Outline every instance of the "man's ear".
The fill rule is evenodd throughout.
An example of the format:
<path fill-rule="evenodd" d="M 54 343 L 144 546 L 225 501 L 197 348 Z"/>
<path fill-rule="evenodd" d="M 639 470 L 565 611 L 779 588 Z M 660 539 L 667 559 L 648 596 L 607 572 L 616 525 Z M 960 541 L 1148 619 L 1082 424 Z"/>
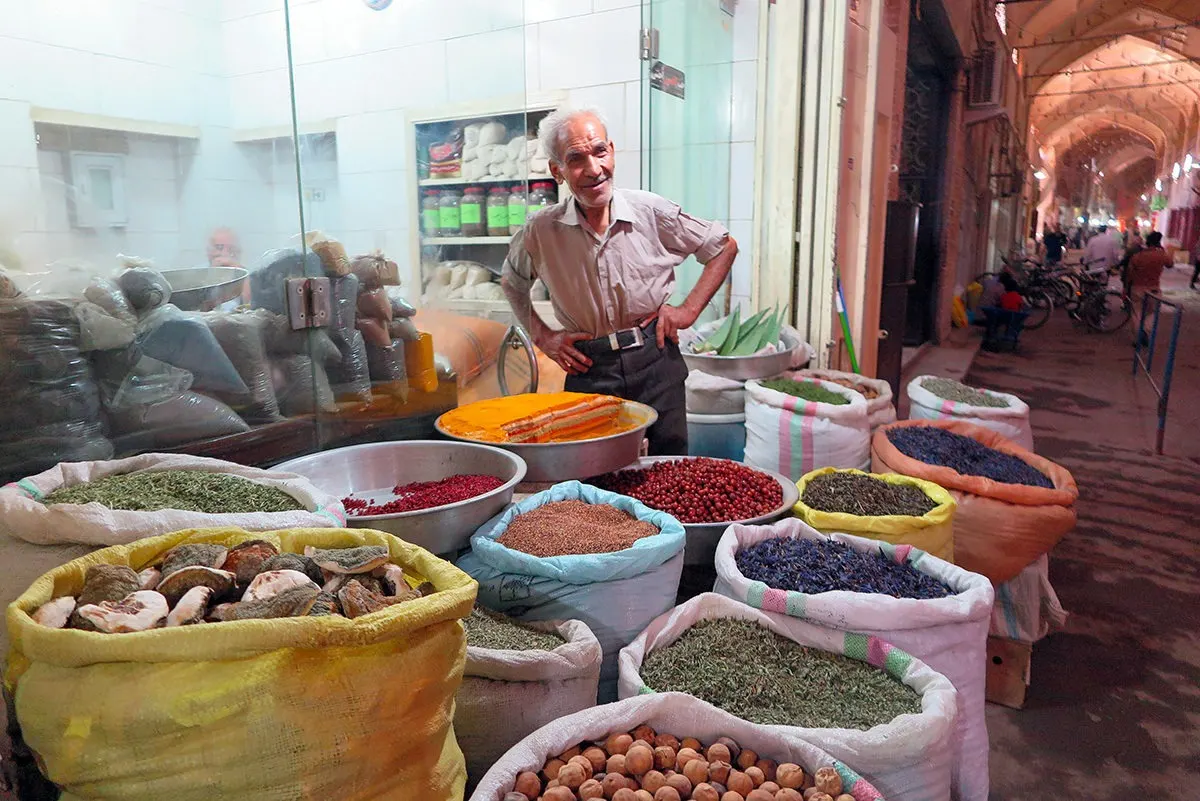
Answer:
<path fill-rule="evenodd" d="M 561 171 L 560 165 L 552 159 L 550 159 L 548 164 L 551 175 L 558 184 L 564 183 L 565 179 Z"/>

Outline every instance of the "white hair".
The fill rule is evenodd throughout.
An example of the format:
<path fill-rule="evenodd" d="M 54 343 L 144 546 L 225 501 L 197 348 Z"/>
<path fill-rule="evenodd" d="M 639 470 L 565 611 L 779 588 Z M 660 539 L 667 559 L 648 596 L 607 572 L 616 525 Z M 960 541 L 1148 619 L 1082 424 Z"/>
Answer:
<path fill-rule="evenodd" d="M 594 107 L 561 107 L 549 114 L 539 123 L 537 136 L 541 146 L 549 159 L 557 163 L 562 164 L 562 155 L 560 151 L 563 134 L 568 123 L 573 120 L 585 116 L 594 117 L 603 127 L 607 138 L 610 134 L 607 120 L 602 112 Z"/>

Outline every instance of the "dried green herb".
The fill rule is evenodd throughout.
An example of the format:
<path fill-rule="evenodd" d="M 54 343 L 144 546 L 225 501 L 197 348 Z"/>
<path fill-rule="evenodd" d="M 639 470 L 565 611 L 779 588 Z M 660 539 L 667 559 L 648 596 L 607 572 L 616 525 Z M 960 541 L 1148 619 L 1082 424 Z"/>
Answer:
<path fill-rule="evenodd" d="M 658 692 L 675 691 L 686 692 L 746 720 L 759 724 L 825 728 L 867 729 L 891 721 L 901 714 L 921 712 L 921 699 L 915 691 L 871 665 L 836 654 L 802 646 L 748 620 L 714 619 L 697 622 L 671 645 L 649 653 L 642 666 L 641 677 L 647 687 Z"/>
<path fill-rule="evenodd" d="M 971 387 L 951 379 L 939 378 L 927 378 L 921 381 L 922 388 L 943 399 L 975 406 L 994 408 L 1006 408 L 1010 405 L 1007 400 Z"/>
<path fill-rule="evenodd" d="M 894 484 L 871 476 L 845 472 L 834 472 L 812 478 L 806 485 L 802 500 L 804 504 L 816 510 L 833 513 L 844 513 L 861 516 L 875 516 L 898 515 L 923 516 L 938 505 L 917 486 L 905 484 Z"/>
<path fill-rule="evenodd" d="M 282 490 L 256 483 L 240 477 L 196 470 L 168 470 L 159 472 L 142 472 L 110 476 L 83 484 L 60 488 L 47 495 L 43 502 L 47 505 L 64 503 L 79 504 L 95 502 L 114 510 L 143 511 L 173 509 L 206 513 L 236 513 L 293 511 L 305 508 L 303 504 Z"/>
<path fill-rule="evenodd" d="M 520 623 L 504 615 L 476 606 L 469 617 L 464 621 L 468 645 L 481 648 L 525 651 L 536 650 L 549 651 L 565 643 L 565 639 L 557 633 L 541 632 Z"/>
<path fill-rule="evenodd" d="M 763 387 L 809 401 L 827 403 L 834 405 L 846 405 L 851 402 L 847 397 L 827 389 L 811 380 L 805 381 L 798 381 L 786 378 L 777 378 L 760 381 Z"/>

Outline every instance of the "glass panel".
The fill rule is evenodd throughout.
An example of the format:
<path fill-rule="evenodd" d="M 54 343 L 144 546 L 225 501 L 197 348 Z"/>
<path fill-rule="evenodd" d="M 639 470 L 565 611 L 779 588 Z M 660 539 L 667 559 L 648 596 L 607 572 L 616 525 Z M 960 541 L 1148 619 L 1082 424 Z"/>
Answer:
<path fill-rule="evenodd" d="M 643 148 L 648 155 L 646 188 L 676 202 L 690 214 L 729 225 L 733 82 L 733 17 L 723 10 L 721 0 L 644 0 L 643 9 L 644 24 L 658 31 L 658 58 L 647 61 L 643 92 Z M 684 99 L 651 86 L 651 74 L 658 63 L 684 72 Z M 680 303 L 696 282 L 703 267 L 691 257 L 677 269 L 677 287 L 672 302 Z M 700 318 L 701 323 L 723 315 L 728 302 L 730 281 L 726 283 Z"/>
<path fill-rule="evenodd" d="M 114 211 L 113 177 L 111 168 L 89 168 L 89 185 L 92 202 L 98 210 Z"/>

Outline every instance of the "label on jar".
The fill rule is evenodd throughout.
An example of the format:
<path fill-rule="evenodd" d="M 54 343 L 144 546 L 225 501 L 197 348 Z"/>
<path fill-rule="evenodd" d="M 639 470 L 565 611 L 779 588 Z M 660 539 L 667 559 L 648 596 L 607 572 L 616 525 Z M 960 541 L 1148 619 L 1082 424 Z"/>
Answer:
<path fill-rule="evenodd" d="M 489 229 L 496 228 L 507 228 L 509 221 L 508 206 L 489 205 L 487 211 L 487 224 Z"/>
<path fill-rule="evenodd" d="M 547 204 L 539 202 L 535 203 L 531 203 L 527 208 L 526 215 L 527 219 L 528 217 L 545 208 Z"/>
<path fill-rule="evenodd" d="M 454 207 L 443 207 L 439 209 L 439 227 L 444 230 L 458 231 L 461 227 L 460 207 Z"/>
<path fill-rule="evenodd" d="M 440 209 L 425 209 L 423 212 L 423 226 L 424 230 L 427 234 L 436 235 L 440 225 Z"/>
<path fill-rule="evenodd" d="M 507 206 L 508 218 L 508 226 L 523 226 L 526 220 L 526 205 L 523 203 L 511 203 Z"/>
<path fill-rule="evenodd" d="M 482 204 L 476 203 L 463 203 L 460 207 L 462 225 L 479 224 L 482 220 Z"/>

